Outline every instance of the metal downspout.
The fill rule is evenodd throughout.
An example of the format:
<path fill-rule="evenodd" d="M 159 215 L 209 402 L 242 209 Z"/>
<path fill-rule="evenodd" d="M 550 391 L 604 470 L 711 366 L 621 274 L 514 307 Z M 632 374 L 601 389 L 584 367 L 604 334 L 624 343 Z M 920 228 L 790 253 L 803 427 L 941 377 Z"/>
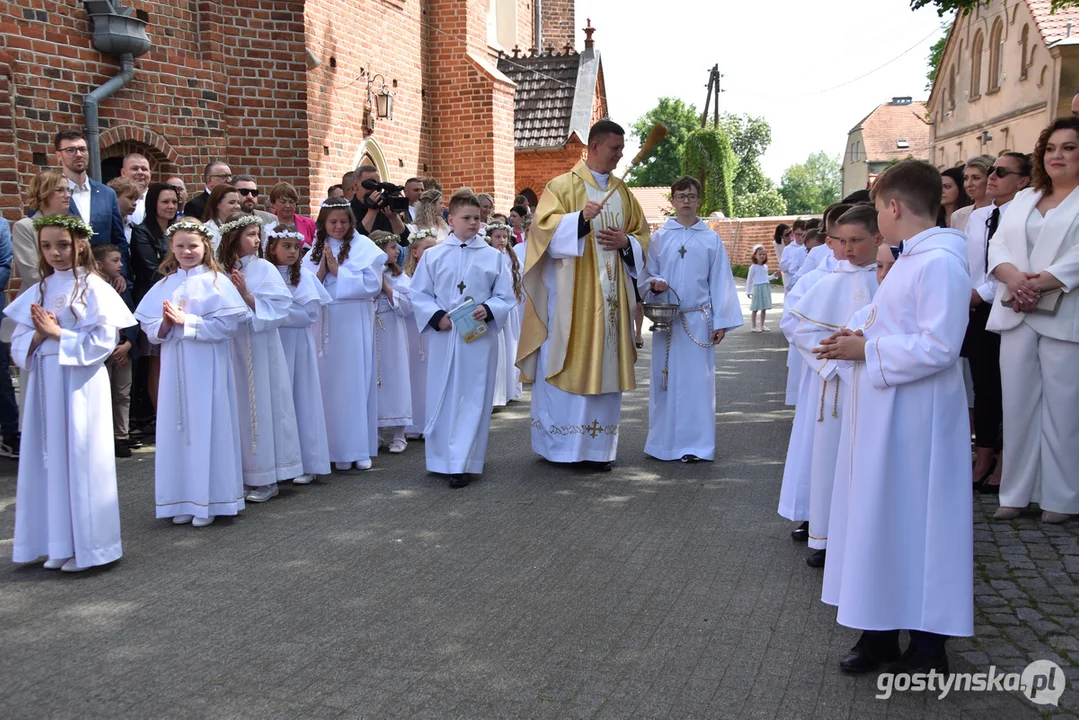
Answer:
<path fill-rule="evenodd" d="M 101 133 L 99 122 L 99 104 L 126 86 L 132 79 L 134 75 L 134 56 L 130 53 L 124 53 L 119 56 L 121 63 L 121 68 L 119 73 L 85 96 L 83 103 L 86 125 L 86 139 L 89 150 L 89 160 L 88 173 L 91 178 L 100 181 L 101 177 L 101 162 L 99 141 Z"/>

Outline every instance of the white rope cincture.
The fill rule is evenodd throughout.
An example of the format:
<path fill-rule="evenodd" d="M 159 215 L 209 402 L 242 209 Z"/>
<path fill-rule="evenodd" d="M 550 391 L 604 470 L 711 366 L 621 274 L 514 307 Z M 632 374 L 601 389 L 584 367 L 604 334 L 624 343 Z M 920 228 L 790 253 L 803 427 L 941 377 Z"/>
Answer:
<path fill-rule="evenodd" d="M 184 346 L 185 341 L 182 338 L 176 342 L 176 349 L 178 369 L 177 376 L 177 389 L 178 395 L 177 410 L 178 414 L 177 431 L 183 433 L 184 441 L 184 445 L 189 445 L 189 434 L 187 426 L 187 417 L 186 368 Z"/>
<path fill-rule="evenodd" d="M 250 329 L 247 347 L 247 375 L 249 396 L 250 414 L 250 419 L 252 431 L 252 446 L 251 451 L 254 456 L 257 452 L 258 424 L 258 417 L 252 347 L 254 334 L 254 330 Z"/>

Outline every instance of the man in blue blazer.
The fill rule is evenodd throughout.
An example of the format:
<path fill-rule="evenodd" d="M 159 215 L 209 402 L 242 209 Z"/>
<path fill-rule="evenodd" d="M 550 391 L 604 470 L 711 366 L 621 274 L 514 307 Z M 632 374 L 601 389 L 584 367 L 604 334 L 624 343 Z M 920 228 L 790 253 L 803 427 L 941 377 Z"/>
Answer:
<path fill-rule="evenodd" d="M 57 133 L 54 144 L 56 154 L 63 174 L 67 179 L 71 193 L 70 212 L 89 223 L 94 231 L 91 244 L 111 243 L 121 250 L 125 276 L 128 271 L 129 245 L 124 232 L 124 225 L 115 192 L 107 186 L 88 177 L 89 148 L 83 134 L 77 130 L 68 130 Z M 126 288 L 126 282 L 122 277 L 114 281 L 117 291 L 122 293 Z"/>

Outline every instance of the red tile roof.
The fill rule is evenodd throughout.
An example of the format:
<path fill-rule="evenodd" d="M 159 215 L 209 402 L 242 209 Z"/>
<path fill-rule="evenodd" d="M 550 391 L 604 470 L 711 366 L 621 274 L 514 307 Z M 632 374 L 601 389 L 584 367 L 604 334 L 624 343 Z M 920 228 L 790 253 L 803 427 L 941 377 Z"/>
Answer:
<path fill-rule="evenodd" d="M 869 162 L 888 161 L 895 159 L 906 159 L 909 155 L 916 159 L 928 160 L 930 148 L 930 126 L 926 118 L 926 107 L 924 101 L 916 101 L 908 105 L 896 105 L 886 103 L 879 106 L 850 131 L 852 133 L 861 129 L 864 152 Z M 906 140 L 910 147 L 901 148 L 896 145 L 899 140 Z"/>
<path fill-rule="evenodd" d="M 673 214 L 673 208 L 669 200 L 670 188 L 662 185 L 657 187 L 630 187 L 631 191 L 641 206 L 646 219 L 651 225 L 662 224 Z"/>
<path fill-rule="evenodd" d="M 1061 9 L 1056 12 L 1052 12 L 1052 0 L 1026 0 L 1038 28 L 1046 44 L 1050 44 L 1066 37 L 1068 33 L 1067 26 L 1070 20 L 1073 24 L 1072 36 L 1079 39 L 1079 8 L 1074 7 Z"/>

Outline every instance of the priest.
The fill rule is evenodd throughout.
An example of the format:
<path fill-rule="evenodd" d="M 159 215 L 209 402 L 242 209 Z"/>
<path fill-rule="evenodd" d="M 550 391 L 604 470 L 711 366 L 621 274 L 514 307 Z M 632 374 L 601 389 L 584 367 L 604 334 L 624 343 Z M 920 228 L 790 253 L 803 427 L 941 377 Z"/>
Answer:
<path fill-rule="evenodd" d="M 600 120 L 589 131 L 587 159 L 579 162 L 571 171 L 550 180 L 540 200 L 530 232 L 523 282 L 528 295 L 517 361 L 524 380 L 533 382 L 531 417 L 533 450 L 551 463 L 588 463 L 607 471 L 616 457 L 622 393 L 636 388 L 633 366 L 637 358 L 633 335 L 634 283 L 643 266 L 650 231 L 641 207 L 625 185 L 610 177 L 622 156 L 625 131 L 611 120 Z M 609 198 L 612 181 L 617 184 Z"/>

